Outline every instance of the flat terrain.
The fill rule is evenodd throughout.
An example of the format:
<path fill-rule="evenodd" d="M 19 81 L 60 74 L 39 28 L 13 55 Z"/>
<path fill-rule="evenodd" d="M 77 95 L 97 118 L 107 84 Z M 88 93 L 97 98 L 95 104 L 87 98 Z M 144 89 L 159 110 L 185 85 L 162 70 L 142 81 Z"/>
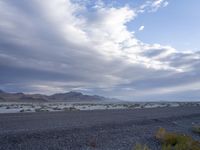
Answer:
<path fill-rule="evenodd" d="M 88 150 L 92 149 L 103 150 L 132 150 L 136 142 L 147 144 L 154 150 L 160 149 L 160 145 L 154 138 L 155 131 L 160 127 L 164 127 L 170 131 L 181 132 L 193 136 L 196 140 L 200 140 L 200 137 L 191 132 L 191 127 L 196 124 L 200 124 L 200 107 L 185 106 L 183 107 L 173 107 L 141 109 L 129 110 L 104 110 L 82 111 L 56 112 L 30 113 L 4 114 L 0 114 L 0 150 Z"/>

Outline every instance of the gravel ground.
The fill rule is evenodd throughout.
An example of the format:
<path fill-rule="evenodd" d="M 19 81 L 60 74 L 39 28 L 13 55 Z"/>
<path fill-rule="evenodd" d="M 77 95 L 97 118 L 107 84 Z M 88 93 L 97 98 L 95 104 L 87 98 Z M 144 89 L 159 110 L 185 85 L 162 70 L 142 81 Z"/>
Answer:
<path fill-rule="evenodd" d="M 191 107 L 158 108 L 129 110 L 101 110 L 85 111 L 63 112 L 39 113 L 2 114 L 0 116 L 0 150 L 95 150 L 133 150 L 134 145 L 137 143 L 147 144 L 152 150 L 160 150 L 160 144 L 155 140 L 154 135 L 156 131 L 159 127 L 163 127 L 171 131 L 179 132 L 188 134 L 197 140 L 200 140 L 199 136 L 192 133 L 190 128 L 195 124 L 200 124 L 200 107 Z"/>

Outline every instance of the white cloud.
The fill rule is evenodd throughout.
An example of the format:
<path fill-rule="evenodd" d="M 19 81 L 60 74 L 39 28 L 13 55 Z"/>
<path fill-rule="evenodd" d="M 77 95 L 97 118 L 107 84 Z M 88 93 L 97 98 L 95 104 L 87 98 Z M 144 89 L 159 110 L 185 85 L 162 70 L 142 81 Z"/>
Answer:
<path fill-rule="evenodd" d="M 0 88 L 17 90 L 29 90 L 26 92 L 40 91 L 47 93 L 55 91 L 57 92 L 67 90 L 80 89 L 87 91 L 92 91 L 97 94 L 102 93 L 112 96 L 123 96 L 124 99 L 131 99 L 131 96 L 138 95 L 143 92 L 148 92 L 151 97 L 157 96 L 156 90 L 160 88 L 168 91 L 173 90 L 173 93 L 184 84 L 184 88 L 189 84 L 187 91 L 192 90 L 192 85 L 195 81 L 199 81 L 200 69 L 195 69 L 200 63 L 200 53 L 196 52 L 190 53 L 179 52 L 170 46 L 164 46 L 157 44 L 148 44 L 138 40 L 133 33 L 127 29 L 127 23 L 134 20 L 136 16 L 143 11 L 155 11 L 159 8 L 167 5 L 166 1 L 160 0 L 148 1 L 138 9 L 133 9 L 127 6 L 121 7 L 106 6 L 102 0 L 94 4 L 95 7 L 88 8 L 85 4 L 89 2 L 80 3 L 76 0 L 72 2 L 69 0 L 32 0 L 24 2 L 14 1 L 0 1 L 0 67 L 2 75 L 0 79 Z M 145 26 L 141 26 L 139 30 L 142 31 Z M 178 89 L 177 92 L 182 92 Z M 145 97 L 140 98 L 145 100 Z"/>
<path fill-rule="evenodd" d="M 165 7 L 169 5 L 169 3 L 170 2 L 166 1 L 163 3 L 163 7 Z"/>
<path fill-rule="evenodd" d="M 147 0 L 144 4 L 139 7 L 138 12 L 138 13 L 142 13 L 146 11 L 149 12 L 156 12 L 159 8 L 164 7 L 165 7 L 170 3 L 166 0 Z"/>
<path fill-rule="evenodd" d="M 142 31 L 144 30 L 144 26 L 139 26 L 141 27 L 137 30 Z"/>

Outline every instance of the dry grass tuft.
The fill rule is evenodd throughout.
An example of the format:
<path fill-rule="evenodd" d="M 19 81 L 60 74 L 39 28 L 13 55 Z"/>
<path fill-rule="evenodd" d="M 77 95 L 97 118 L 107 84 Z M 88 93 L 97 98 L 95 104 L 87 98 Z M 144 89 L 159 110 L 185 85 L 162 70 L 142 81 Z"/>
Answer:
<path fill-rule="evenodd" d="M 133 150 L 152 150 L 146 145 L 144 145 L 137 143 L 134 148 Z"/>

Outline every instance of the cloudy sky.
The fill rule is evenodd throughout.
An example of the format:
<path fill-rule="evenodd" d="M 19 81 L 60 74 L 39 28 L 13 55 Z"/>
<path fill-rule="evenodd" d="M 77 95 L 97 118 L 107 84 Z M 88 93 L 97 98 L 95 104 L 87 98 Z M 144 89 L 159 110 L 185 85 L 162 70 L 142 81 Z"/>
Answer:
<path fill-rule="evenodd" d="M 0 0 L 0 89 L 11 92 L 41 93 L 50 94 L 58 92 L 79 91 L 88 94 L 97 94 L 105 96 L 134 101 L 151 100 L 200 100 L 200 50 L 200 46 L 199 42 L 200 36 L 200 14 L 198 13 L 199 1 L 191 0 L 113 0 L 106 1 L 100 0 Z"/>

